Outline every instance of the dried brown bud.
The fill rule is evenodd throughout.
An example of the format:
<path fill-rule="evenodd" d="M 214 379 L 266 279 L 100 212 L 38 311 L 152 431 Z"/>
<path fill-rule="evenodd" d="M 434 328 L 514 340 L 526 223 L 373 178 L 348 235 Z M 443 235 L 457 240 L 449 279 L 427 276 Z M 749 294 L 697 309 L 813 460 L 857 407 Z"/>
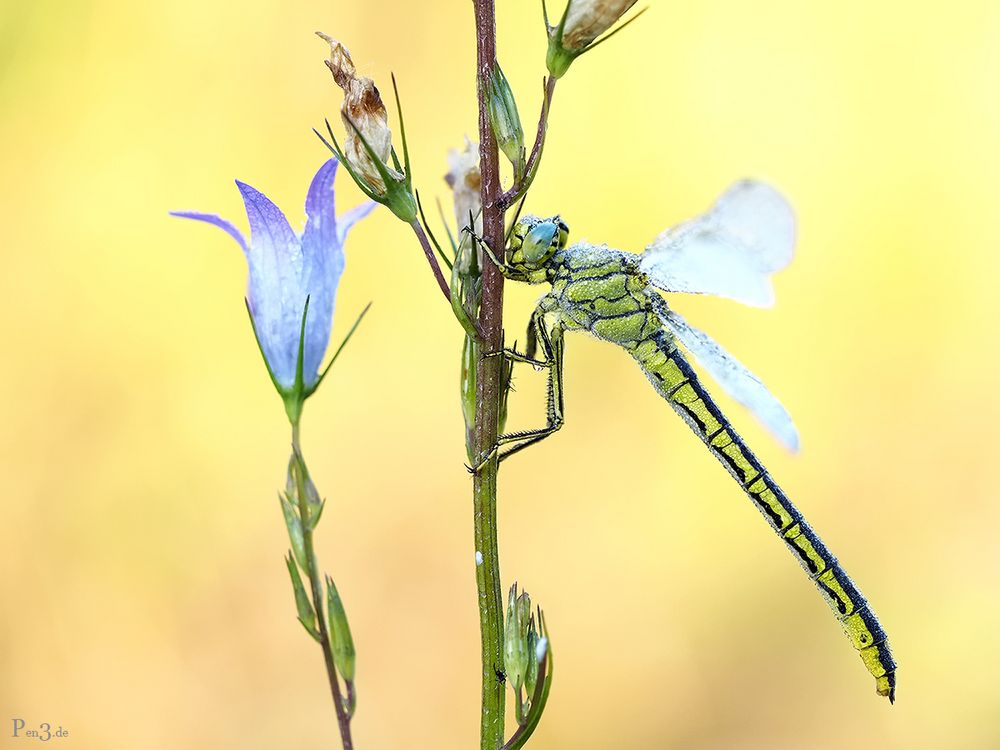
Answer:
<path fill-rule="evenodd" d="M 565 49 L 575 51 L 584 49 L 617 22 L 619 18 L 635 4 L 636 0 L 570 0 L 563 31 L 562 42 Z"/>
<path fill-rule="evenodd" d="M 358 76 L 352 59 L 347 49 L 336 40 L 318 31 L 319 36 L 330 44 L 330 57 L 326 62 L 337 84 L 344 92 L 344 102 L 340 110 L 346 133 L 344 153 L 354 170 L 364 178 L 376 195 L 383 195 L 387 192 L 385 183 L 358 131 L 387 171 L 393 176 L 399 174 L 386 165 L 391 153 L 391 132 L 388 125 L 388 114 L 378 90 L 370 78 Z"/>

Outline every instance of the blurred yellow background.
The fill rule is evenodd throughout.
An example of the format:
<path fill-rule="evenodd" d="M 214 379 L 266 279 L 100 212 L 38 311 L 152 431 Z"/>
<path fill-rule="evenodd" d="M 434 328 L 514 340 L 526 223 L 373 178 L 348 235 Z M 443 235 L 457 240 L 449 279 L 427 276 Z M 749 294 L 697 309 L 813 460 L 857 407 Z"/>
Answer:
<path fill-rule="evenodd" d="M 804 441 L 800 456 L 787 456 L 744 412 L 723 399 L 739 428 L 877 608 L 900 664 L 897 705 L 885 703 L 820 597 L 758 514 L 623 353 L 579 335 L 569 338 L 566 429 L 504 467 L 500 513 L 504 585 L 518 579 L 546 609 L 557 659 L 553 697 L 531 748 L 1000 748 L 1000 586 L 994 432 L 1000 413 L 995 384 L 1000 175 L 1000 6 L 995 2 L 759 2 L 658 2 L 636 26 L 576 64 L 557 89 L 547 152 L 528 210 L 563 213 L 574 235 L 639 251 L 660 229 L 701 211 L 737 177 L 770 179 L 791 198 L 801 222 L 797 261 L 777 278 L 778 307 L 766 312 L 703 298 L 671 301 L 757 371 L 794 414 Z M 0 5 L 1 314 L 5 352 L 0 370 L 0 738 L 12 747 L 10 719 L 68 727 L 67 748 L 339 747 L 318 651 L 297 624 L 282 555 L 287 545 L 277 502 L 289 444 L 285 416 L 260 363 L 242 303 L 246 267 L 235 244 L 220 232 L 167 217 L 172 208 L 217 212 L 246 227 L 234 177 L 265 191 L 301 227 L 304 189 L 327 153 L 310 132 L 339 106 L 315 29 L 338 36 L 386 93 L 395 70 L 404 98 L 416 179 L 425 199 L 447 198 L 445 152 L 475 130 L 471 3 L 340 2 L 38 0 Z M 358 748 L 469 748 L 477 745 L 479 672 L 470 495 L 457 394 L 460 335 L 410 234 L 383 209 L 351 234 L 333 339 L 338 341 L 365 302 L 376 302 L 363 327 L 305 413 L 304 447 L 321 491 L 331 500 L 318 536 L 320 563 L 337 577 L 359 649 Z M 544 70 L 544 36 L 536 0 L 499 3 L 501 59 L 532 129 Z M 533 425 L 542 418 L 542 376 L 519 370 L 511 425 Z M 538 289 L 508 288 L 508 331 L 519 336 Z M 337 197 L 342 211 L 362 198 L 342 173 Z"/>

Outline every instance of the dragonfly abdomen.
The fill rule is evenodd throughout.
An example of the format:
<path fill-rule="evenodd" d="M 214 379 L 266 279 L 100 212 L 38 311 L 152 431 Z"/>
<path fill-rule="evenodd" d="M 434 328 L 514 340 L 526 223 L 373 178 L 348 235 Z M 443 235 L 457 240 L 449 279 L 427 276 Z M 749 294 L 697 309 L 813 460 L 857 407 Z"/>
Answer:
<path fill-rule="evenodd" d="M 677 348 L 670 334 L 661 328 L 629 349 L 657 390 L 698 435 L 744 490 L 792 552 L 823 595 L 868 669 L 875 678 L 878 693 L 894 701 L 896 664 L 889 648 L 886 634 L 868 603 L 839 563 L 740 437 L 704 388 L 692 368 Z"/>

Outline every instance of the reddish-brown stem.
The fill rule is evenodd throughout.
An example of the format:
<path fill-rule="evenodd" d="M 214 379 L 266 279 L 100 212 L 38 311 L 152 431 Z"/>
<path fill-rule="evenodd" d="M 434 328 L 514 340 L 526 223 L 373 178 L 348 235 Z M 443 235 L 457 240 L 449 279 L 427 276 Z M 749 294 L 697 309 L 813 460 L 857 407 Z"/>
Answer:
<path fill-rule="evenodd" d="M 476 575 L 481 635 L 481 750 L 496 750 L 503 745 L 505 691 L 497 688 L 493 665 L 503 663 L 503 614 L 497 534 L 497 479 L 498 461 L 495 455 L 473 474 L 475 540 L 477 555 Z M 477 458 L 493 451 L 498 435 L 502 382 L 502 357 L 489 356 L 502 350 L 503 275 L 488 256 L 484 253 L 479 318 L 481 337 L 477 367 L 475 418 L 472 434 L 472 455 Z M 474 0 L 477 47 L 477 83 L 479 118 L 480 160 L 483 238 L 490 247 L 502 252 L 504 245 L 504 211 L 502 207 L 498 149 L 488 115 L 486 90 L 489 77 L 496 64 L 495 0 Z"/>
<path fill-rule="evenodd" d="M 432 248 L 424 230 L 419 221 L 414 219 L 411 226 L 422 248 L 440 289 L 450 304 L 451 298 L 450 288 L 445 278 Z"/>
<path fill-rule="evenodd" d="M 537 170 L 543 147 L 548 123 L 548 119 L 557 79 L 550 75 L 545 81 L 542 106 L 535 139 L 532 150 L 528 158 L 522 179 L 502 195 L 501 204 L 505 210 L 510 207 L 525 194 L 531 183 Z"/>

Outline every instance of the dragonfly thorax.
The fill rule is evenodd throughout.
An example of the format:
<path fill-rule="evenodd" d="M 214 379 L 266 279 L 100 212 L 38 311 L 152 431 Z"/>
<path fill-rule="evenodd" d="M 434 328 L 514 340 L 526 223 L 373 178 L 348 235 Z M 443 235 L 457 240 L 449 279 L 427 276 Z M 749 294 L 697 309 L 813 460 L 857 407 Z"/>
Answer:
<path fill-rule="evenodd" d="M 507 261 L 512 270 L 528 278 L 543 269 L 555 253 L 567 245 L 569 228 L 558 215 L 544 219 L 533 215 L 520 219 L 511 232 Z"/>

